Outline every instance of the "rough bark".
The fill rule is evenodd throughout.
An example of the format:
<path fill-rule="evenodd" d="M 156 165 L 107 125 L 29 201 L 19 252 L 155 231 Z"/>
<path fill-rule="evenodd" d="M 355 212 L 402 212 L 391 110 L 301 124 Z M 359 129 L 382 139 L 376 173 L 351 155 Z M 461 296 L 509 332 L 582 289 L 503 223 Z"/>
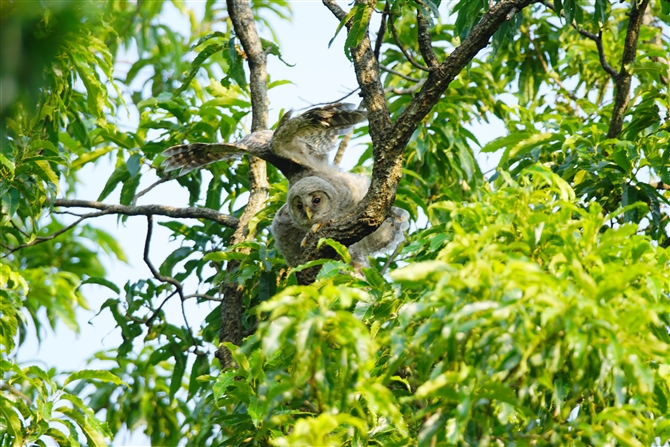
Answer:
<path fill-rule="evenodd" d="M 252 12 L 248 0 L 227 0 L 228 13 L 232 21 L 234 30 L 246 54 L 250 73 L 250 87 L 252 107 L 252 131 L 267 129 L 267 78 L 266 57 L 256 27 Z M 254 235 L 248 234 L 248 223 L 253 216 L 263 209 L 269 188 L 265 160 L 250 155 L 249 169 L 250 197 L 237 229 L 231 239 L 231 245 L 240 243 Z M 230 342 L 236 345 L 241 343 L 243 335 L 242 319 L 244 290 L 241 286 L 229 280 L 224 287 L 224 299 L 221 306 L 221 319 L 220 342 Z M 233 364 L 229 350 L 221 345 L 216 354 L 224 368 Z M 230 260 L 226 268 L 229 276 L 239 268 L 239 262 Z"/>
<path fill-rule="evenodd" d="M 322 249 L 316 249 L 319 238 L 332 238 L 348 246 L 374 231 L 389 215 L 401 174 L 403 152 L 412 134 L 438 101 L 452 80 L 469 64 L 479 51 L 486 47 L 495 31 L 515 14 L 536 1 L 532 0 L 503 0 L 491 6 L 468 36 L 441 64 L 431 69 L 424 85 L 393 124 L 390 119 L 379 74 L 379 66 L 374 56 L 368 34 L 351 53 L 357 77 L 368 113 L 370 134 L 372 140 L 374 161 L 371 185 L 366 196 L 351 214 L 336 222 L 329 223 L 307 239 L 302 261 L 333 256 L 332 250 L 323 244 Z M 298 280 L 304 284 L 313 282 L 318 272 L 318 267 L 301 271 Z M 340 21 L 347 14 L 332 0 L 322 1 Z"/>
<path fill-rule="evenodd" d="M 610 138 L 616 138 L 620 134 L 623 127 L 623 122 L 626 110 L 629 104 L 632 75 L 627 71 L 627 66 L 633 63 L 636 59 L 638 40 L 645 12 L 649 4 L 649 0 L 631 1 L 631 8 L 623 52 L 621 68 L 616 78 L 615 95 L 612 116 L 609 127 L 607 137 Z"/>

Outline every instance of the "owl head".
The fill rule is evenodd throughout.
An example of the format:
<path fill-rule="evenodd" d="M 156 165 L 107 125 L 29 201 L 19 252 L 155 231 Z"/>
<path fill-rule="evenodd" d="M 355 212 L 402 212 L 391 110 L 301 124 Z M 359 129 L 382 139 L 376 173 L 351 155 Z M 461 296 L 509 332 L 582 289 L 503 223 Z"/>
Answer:
<path fill-rule="evenodd" d="M 337 199 L 337 191 L 331 183 L 319 177 L 305 177 L 294 184 L 290 187 L 287 200 L 289 205 L 289 211 L 294 222 L 298 226 L 306 230 L 316 223 L 324 223 L 332 217 L 332 212 Z"/>

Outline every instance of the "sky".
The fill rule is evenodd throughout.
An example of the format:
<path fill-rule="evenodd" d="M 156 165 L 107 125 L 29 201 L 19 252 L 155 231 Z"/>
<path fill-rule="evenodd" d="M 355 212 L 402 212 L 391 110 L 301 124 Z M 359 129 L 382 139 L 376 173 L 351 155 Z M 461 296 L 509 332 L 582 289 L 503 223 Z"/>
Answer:
<path fill-rule="evenodd" d="M 344 55 L 343 47 L 345 32 L 341 33 L 329 49 L 328 44 L 335 32 L 338 22 L 320 1 L 291 1 L 294 16 L 292 22 L 273 20 L 274 30 L 279 39 L 283 59 L 295 66 L 289 67 L 273 56 L 268 57 L 268 70 L 273 80 L 290 79 L 292 83 L 272 89 L 269 93 L 271 122 L 275 122 L 281 109 L 303 109 L 313 104 L 332 102 L 350 92 L 357 86 L 352 64 Z M 96 316 L 97 310 L 106 299 L 114 297 L 113 292 L 95 285 L 86 285 L 81 289 L 93 310 L 78 312 L 81 334 L 75 334 L 61 324 L 54 332 L 48 331 L 40 345 L 31 329 L 30 339 L 21 348 L 17 359 L 25 365 L 32 364 L 69 371 L 96 367 L 86 362 L 95 351 L 117 347 L 121 341 L 120 331 L 114 329 L 116 324 L 107 310 Z M 88 222 L 115 236 L 124 249 L 129 260 L 128 264 L 104 257 L 103 262 L 112 281 L 120 286 L 130 280 L 134 281 L 152 276 L 142 259 L 142 249 L 146 234 L 146 217 L 129 217 L 126 223 L 117 223 L 117 216 L 104 216 Z M 85 167 L 81 175 L 82 185 L 78 188 L 77 199 L 96 200 L 113 168 L 113 159 Z M 138 204 L 161 204 L 182 207 L 188 204 L 187 193 L 173 181 L 159 186 L 140 199 Z M 169 241 L 170 231 L 156 224 L 163 219 L 156 218 L 150 256 L 156 266 L 180 245 L 177 241 Z M 482 145 L 505 133 L 501 122 L 489 124 L 476 124 L 470 128 Z M 189 27 L 186 18 L 177 12 L 171 4 L 167 4 L 161 21 L 172 28 L 188 33 Z M 196 328 L 213 307 L 206 304 L 197 305 L 193 302 L 187 308 L 187 316 L 192 327 Z M 141 434 L 130 436 L 126 433 L 118 438 L 114 445 L 149 445 L 148 439 Z M 352 167 L 363 148 L 349 148 L 342 168 Z M 477 156 L 484 172 L 496 166 L 498 159 L 494 156 Z M 177 300 L 171 300 L 166 311 L 180 324 L 181 311 Z M 153 173 L 146 173 L 138 190 L 142 190 L 158 179 Z M 186 7 L 194 9 L 201 18 L 205 2 L 187 2 Z M 187 293 L 196 293 L 198 284 L 188 280 L 185 284 Z M 109 203 L 118 203 L 119 189 L 105 201 Z M 355 95 L 348 100 L 356 103 L 360 99 Z M 130 121 L 127 125 L 134 128 L 134 124 Z"/>

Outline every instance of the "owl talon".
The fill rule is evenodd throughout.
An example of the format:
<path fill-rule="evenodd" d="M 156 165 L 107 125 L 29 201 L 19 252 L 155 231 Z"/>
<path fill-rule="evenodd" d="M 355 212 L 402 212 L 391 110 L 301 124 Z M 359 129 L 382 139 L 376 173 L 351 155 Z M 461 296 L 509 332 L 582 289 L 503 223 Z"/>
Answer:
<path fill-rule="evenodd" d="M 308 233 L 302 240 L 300 246 L 304 249 L 307 243 L 307 240 L 310 234 L 314 234 L 321 228 L 323 224 L 319 223 L 313 225 L 310 229 Z"/>

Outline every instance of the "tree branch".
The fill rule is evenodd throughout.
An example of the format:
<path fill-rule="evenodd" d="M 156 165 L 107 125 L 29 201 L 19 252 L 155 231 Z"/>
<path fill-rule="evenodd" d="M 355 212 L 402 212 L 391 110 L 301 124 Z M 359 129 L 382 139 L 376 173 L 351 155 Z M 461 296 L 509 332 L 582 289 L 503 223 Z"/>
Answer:
<path fill-rule="evenodd" d="M 250 88 L 252 108 L 252 132 L 267 129 L 268 125 L 267 77 L 266 56 L 256 28 L 253 14 L 248 0 L 227 0 L 227 8 L 236 35 L 239 39 L 246 54 L 250 72 Z M 265 161 L 255 157 L 250 157 L 249 175 L 250 197 L 237 228 L 230 241 L 232 245 L 240 243 L 254 235 L 248 234 L 248 224 L 252 217 L 264 208 L 269 188 Z M 241 343 L 243 335 L 242 319 L 243 313 L 243 289 L 239 284 L 227 283 L 224 288 L 224 300 L 221 306 L 221 319 L 220 342 L 230 342 L 237 345 Z M 234 362 L 228 349 L 221 345 L 216 354 L 223 367 L 232 366 Z M 230 275 L 239 268 L 239 261 L 231 260 L 227 266 L 227 271 Z"/>
<path fill-rule="evenodd" d="M 624 117 L 630 98 L 632 76 L 626 68 L 636 60 L 638 40 L 645 11 L 649 3 L 649 0 L 636 0 L 631 3 L 631 8 L 625 41 L 620 71 L 616 81 L 616 89 L 611 121 L 608 131 L 607 138 L 617 138 L 622 131 Z"/>
<path fill-rule="evenodd" d="M 418 42 L 420 51 L 424 59 L 430 68 L 434 68 L 438 66 L 439 62 L 432 46 L 432 41 L 430 35 L 430 20 L 424 16 L 423 11 L 417 7 Z"/>
<path fill-rule="evenodd" d="M 55 207 L 81 208 L 90 208 L 103 211 L 105 213 L 94 213 L 97 215 L 84 215 L 85 218 L 94 217 L 105 214 L 116 214 L 132 216 L 137 216 L 141 215 L 148 216 L 157 215 L 175 218 L 184 218 L 203 219 L 213 221 L 223 226 L 234 229 L 238 227 L 239 220 L 234 217 L 220 213 L 212 209 L 195 207 L 179 208 L 161 205 L 145 205 L 139 206 L 113 205 L 95 201 L 64 199 L 57 199 L 53 202 Z"/>
<path fill-rule="evenodd" d="M 411 77 L 404 74 L 388 67 L 383 65 L 380 65 L 380 69 L 383 71 L 390 73 L 408 81 L 417 83 L 421 81 L 423 79 L 415 78 Z"/>
<path fill-rule="evenodd" d="M 375 45 L 373 53 L 374 53 L 375 59 L 379 60 L 380 53 L 386 31 L 387 25 L 387 19 L 389 15 L 390 11 L 390 4 L 387 0 L 382 14 L 380 26 L 376 36 Z"/>
<path fill-rule="evenodd" d="M 405 48 L 400 40 L 394 25 L 394 20 L 390 14 L 388 18 L 389 22 L 389 27 L 396 43 L 396 44 L 410 64 L 419 69 L 424 71 L 431 72 L 432 68 L 427 67 L 415 60 L 406 48 Z"/>
<path fill-rule="evenodd" d="M 452 80 L 469 64 L 479 51 L 486 47 L 495 31 L 513 15 L 537 0 L 502 0 L 490 7 L 468 36 L 442 63 L 430 71 L 423 87 L 406 107 L 394 123 L 391 122 L 384 96 L 384 92 L 379 76 L 379 67 L 373 53 L 368 34 L 351 52 L 357 77 L 368 112 L 370 135 L 372 140 L 374 161 L 371 184 L 365 197 L 356 206 L 352 213 L 341 220 L 324 225 L 316 233 L 308 235 L 305 249 L 299 262 L 303 263 L 312 259 L 334 256 L 333 250 L 326 248 L 316 249 L 319 238 L 332 238 L 348 246 L 358 241 L 379 227 L 389 214 L 401 176 L 403 152 L 411 136 L 423 119 L 437 103 Z M 311 268 L 298 273 L 299 282 L 306 284 L 315 280 L 318 269 Z M 347 15 L 331 0 L 321 0 L 337 16 Z"/>
<path fill-rule="evenodd" d="M 560 79 L 557 73 L 550 68 L 538 46 L 535 40 L 529 34 L 528 37 L 539 60 L 545 72 L 560 88 L 564 90 L 570 99 L 577 102 L 578 97 L 566 87 Z"/>
<path fill-rule="evenodd" d="M 592 40 L 595 42 L 599 56 L 600 63 L 604 70 L 609 74 L 616 80 L 619 76 L 619 72 L 617 72 L 608 62 L 604 50 L 602 39 L 602 30 L 597 35 L 586 30 L 573 24 L 573 25 L 579 34 Z"/>

